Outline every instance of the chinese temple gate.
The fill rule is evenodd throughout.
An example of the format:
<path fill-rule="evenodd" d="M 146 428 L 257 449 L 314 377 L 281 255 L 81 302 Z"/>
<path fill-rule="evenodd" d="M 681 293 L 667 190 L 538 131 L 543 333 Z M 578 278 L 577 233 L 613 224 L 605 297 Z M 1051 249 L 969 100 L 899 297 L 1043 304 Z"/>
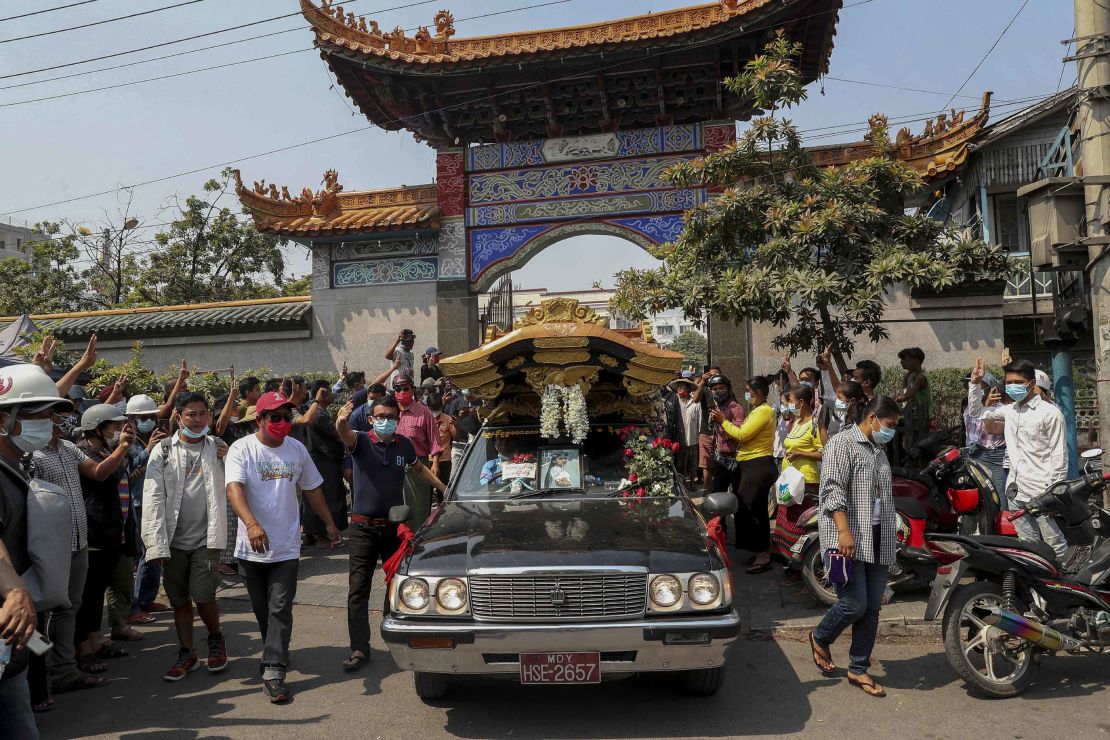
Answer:
<path fill-rule="evenodd" d="M 712 197 L 704 188 L 674 188 L 661 177 L 668 166 L 720 149 L 735 140 L 735 121 L 759 113 L 723 88 L 723 79 L 736 74 L 779 30 L 803 46 L 799 65 L 807 83 L 826 71 L 841 0 L 726 0 L 597 24 L 498 36 L 456 38 L 451 12 L 441 11 L 411 38 L 400 28 L 389 31 L 330 2 L 300 1 L 322 56 L 349 97 L 373 124 L 388 130 L 405 129 L 437 150 L 436 183 L 370 191 L 346 191 L 334 169 L 326 173 L 320 191 L 305 188 L 296 194 L 263 180 L 238 186 L 238 195 L 261 231 L 291 238 L 310 247 L 313 255 L 313 309 L 337 359 L 358 358 L 340 337 L 353 333 L 371 347 L 366 361 L 375 362 L 400 328 L 410 326 L 450 355 L 478 345 L 477 296 L 498 278 L 557 241 L 582 234 L 615 235 L 645 247 L 670 241 L 681 231 L 684 211 Z M 729 332 L 714 330 L 715 356 L 728 356 Z M 621 265 L 593 264 L 582 267 L 609 276 Z"/>

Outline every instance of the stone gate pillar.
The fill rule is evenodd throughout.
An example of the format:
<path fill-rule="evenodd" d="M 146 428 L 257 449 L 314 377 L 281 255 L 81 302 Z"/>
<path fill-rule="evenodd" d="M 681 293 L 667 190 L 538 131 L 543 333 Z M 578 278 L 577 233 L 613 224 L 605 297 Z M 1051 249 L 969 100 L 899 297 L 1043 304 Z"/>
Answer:
<path fill-rule="evenodd" d="M 477 294 L 470 291 L 467 266 L 466 232 L 464 218 L 466 203 L 464 162 L 464 149 L 444 148 L 437 151 L 437 197 L 441 214 L 438 241 L 439 273 L 436 292 L 437 304 L 437 346 L 447 356 L 461 353 L 477 347 L 479 340 L 478 304 Z"/>

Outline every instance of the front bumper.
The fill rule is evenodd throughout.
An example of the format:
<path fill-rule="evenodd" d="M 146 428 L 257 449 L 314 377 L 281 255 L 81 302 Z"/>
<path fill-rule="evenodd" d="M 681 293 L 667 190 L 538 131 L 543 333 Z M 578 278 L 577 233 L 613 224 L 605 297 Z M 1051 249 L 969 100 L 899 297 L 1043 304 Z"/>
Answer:
<path fill-rule="evenodd" d="M 399 668 L 425 672 L 459 674 L 519 674 L 519 653 L 569 652 L 601 652 L 601 675 L 712 668 L 724 665 L 726 648 L 739 636 L 741 622 L 736 610 L 723 614 L 591 623 L 439 623 L 386 616 L 380 631 Z M 454 640 L 454 648 L 412 648 L 409 641 L 414 638 L 446 638 Z M 675 643 L 676 637 L 688 639 L 705 635 L 701 644 Z"/>

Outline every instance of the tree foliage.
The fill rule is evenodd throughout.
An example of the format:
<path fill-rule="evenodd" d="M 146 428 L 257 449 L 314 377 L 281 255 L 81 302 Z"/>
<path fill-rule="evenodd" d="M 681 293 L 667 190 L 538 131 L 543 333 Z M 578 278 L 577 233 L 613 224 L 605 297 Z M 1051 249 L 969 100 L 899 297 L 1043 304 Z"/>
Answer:
<path fill-rule="evenodd" d="M 84 310 L 92 305 L 88 299 L 86 284 L 73 264 L 80 255 L 73 235 L 62 235 L 60 224 L 44 223 L 35 228 L 47 238 L 30 244 L 30 259 L 16 257 L 0 259 L 0 315 L 10 316 L 28 313 L 55 313 Z"/>
<path fill-rule="evenodd" d="M 693 365 L 700 373 L 700 368 L 706 363 L 708 352 L 708 339 L 697 331 L 686 331 L 677 337 L 666 348 L 684 354 L 684 365 Z"/>
<path fill-rule="evenodd" d="M 803 101 L 807 96 L 793 61 L 801 47 L 779 36 L 727 84 L 730 92 L 750 100 L 753 108 L 765 111 L 731 147 L 673 168 L 667 175 L 670 183 L 684 187 L 704 185 L 725 188 L 719 197 L 687 213 L 685 229 L 675 242 L 655 248 L 652 253 L 664 261 L 659 269 L 619 271 L 612 309 L 634 320 L 679 307 L 689 317 L 700 317 L 704 309 L 730 320 L 768 322 L 783 330 L 774 338 L 774 347 L 796 353 L 832 345 L 837 353 L 852 351 L 860 335 L 877 342 L 889 335 L 883 324 L 884 292 L 898 285 L 949 288 L 968 281 L 1000 279 L 1012 268 L 1003 250 L 920 214 L 904 213 L 903 196 L 924 186 L 920 174 L 896 158 L 883 121 L 877 119 L 869 136 L 875 155 L 840 167 L 815 167 L 792 122 L 776 114 Z"/>

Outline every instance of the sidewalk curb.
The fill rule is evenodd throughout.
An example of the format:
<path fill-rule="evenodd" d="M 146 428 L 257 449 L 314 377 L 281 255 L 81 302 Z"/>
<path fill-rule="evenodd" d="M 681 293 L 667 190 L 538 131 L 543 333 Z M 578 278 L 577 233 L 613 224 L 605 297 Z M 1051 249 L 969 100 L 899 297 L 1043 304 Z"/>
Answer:
<path fill-rule="evenodd" d="M 925 642 L 939 642 L 941 638 L 941 623 L 937 621 L 928 621 L 921 619 L 912 619 L 896 618 L 880 621 L 877 637 L 878 642 L 902 642 L 906 641 Z M 806 641 L 810 632 L 816 627 L 820 620 L 798 624 L 775 625 L 768 628 L 754 628 L 747 630 L 747 639 L 771 639 L 783 641 Z"/>

